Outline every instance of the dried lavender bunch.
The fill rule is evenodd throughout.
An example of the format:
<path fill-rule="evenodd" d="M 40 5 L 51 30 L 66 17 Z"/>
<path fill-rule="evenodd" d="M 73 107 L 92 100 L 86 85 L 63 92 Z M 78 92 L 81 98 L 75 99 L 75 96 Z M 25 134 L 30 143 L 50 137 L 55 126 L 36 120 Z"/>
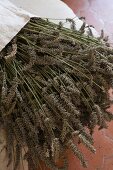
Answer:
<path fill-rule="evenodd" d="M 58 25 L 42 19 L 40 18 L 32 18 L 28 23 L 6 47 L 1 51 L 0 58 L 0 116 L 1 124 L 5 131 L 6 135 L 7 153 L 9 158 L 8 165 L 12 162 L 14 163 L 14 170 L 17 169 L 21 160 L 22 148 L 26 149 L 25 158 L 32 169 L 36 170 L 40 160 L 44 161 L 48 167 L 55 170 L 62 169 L 67 169 L 66 157 L 64 160 L 64 167 L 58 168 L 56 163 L 63 151 L 68 148 L 72 149 L 73 153 L 77 156 L 83 166 L 88 167 L 83 154 L 79 149 L 79 145 L 74 143 L 73 138 L 76 138 L 86 146 L 90 151 L 95 152 L 92 135 L 94 128 L 98 125 L 99 129 L 107 128 L 107 122 L 113 120 L 113 115 L 105 110 L 110 104 L 108 93 L 109 88 L 112 87 L 113 67 L 113 50 L 100 39 L 93 38 L 90 29 L 90 35 L 86 36 L 82 34 L 84 32 L 85 24 L 81 27 L 80 31 L 76 31 L 75 23 L 71 20 L 67 19 L 66 23 L 70 21 L 71 29 L 63 28 L 62 24 Z M 88 128 L 90 133 L 85 130 Z M 14 161 L 13 155 L 16 157 Z"/>

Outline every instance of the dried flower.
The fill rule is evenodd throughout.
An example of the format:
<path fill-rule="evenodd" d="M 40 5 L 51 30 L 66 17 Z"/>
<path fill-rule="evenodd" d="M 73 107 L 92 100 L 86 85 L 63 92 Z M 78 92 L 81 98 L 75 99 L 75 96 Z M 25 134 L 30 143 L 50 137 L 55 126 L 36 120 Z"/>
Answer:
<path fill-rule="evenodd" d="M 84 167 L 88 167 L 82 152 L 79 149 L 79 144 L 74 144 L 73 139 L 76 139 L 83 143 L 91 152 L 95 153 L 93 137 L 92 134 L 94 130 L 95 126 L 99 125 L 99 129 L 103 128 L 107 128 L 107 122 L 113 120 L 113 114 L 106 111 L 109 103 L 109 98 L 107 92 L 112 85 L 113 87 L 113 50 L 107 47 L 107 39 L 104 35 L 104 31 L 101 31 L 100 42 L 98 39 L 94 38 L 91 29 L 92 26 L 86 26 L 85 18 L 81 17 L 83 23 L 79 31 L 76 30 L 76 23 L 73 19 L 67 18 L 66 21 L 70 23 L 71 29 L 63 28 L 63 23 L 61 22 L 57 25 L 40 18 L 32 18 L 16 36 L 0 53 L 0 122 L 6 134 L 6 144 L 8 159 L 8 166 L 13 160 L 15 155 L 14 170 L 17 170 L 19 165 L 21 152 L 23 147 L 27 147 L 27 151 L 25 154 L 25 158 L 28 162 L 29 168 L 36 170 L 38 167 L 38 161 L 43 160 L 50 169 L 58 170 L 56 163 L 60 157 L 60 153 L 65 151 L 65 149 L 70 148 L 78 158 L 83 166 Z M 64 156 L 64 170 L 68 169 L 67 161 Z M 82 34 L 88 29 L 88 36 Z M 87 126 L 89 131 L 85 130 Z"/>

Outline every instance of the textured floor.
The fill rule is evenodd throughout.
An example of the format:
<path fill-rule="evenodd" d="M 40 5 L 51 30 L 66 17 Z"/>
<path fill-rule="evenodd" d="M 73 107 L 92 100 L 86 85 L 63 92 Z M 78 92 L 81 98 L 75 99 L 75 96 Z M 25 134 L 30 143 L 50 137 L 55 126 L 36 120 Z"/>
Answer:
<path fill-rule="evenodd" d="M 90 153 L 85 147 L 81 146 L 80 147 L 83 152 L 85 157 L 88 162 L 88 168 L 86 170 L 113 170 L 113 123 L 110 123 L 109 126 L 110 127 L 106 130 L 99 131 L 96 129 L 94 136 L 95 143 L 95 147 L 97 151 L 95 155 Z M 70 160 L 70 165 L 69 170 L 84 170 L 86 169 L 81 167 L 79 162 L 78 160 L 74 158 L 73 154 L 71 153 L 69 158 Z"/>
<path fill-rule="evenodd" d="M 112 44 L 113 42 L 113 0 L 64 0 L 73 10 L 78 16 L 85 16 L 86 18 L 87 23 L 90 24 L 94 25 L 97 30 L 99 31 L 102 29 L 104 30 L 106 34 L 110 36 L 110 40 Z M 87 159 L 89 163 L 89 166 L 87 170 L 113 170 L 113 122 L 112 122 L 108 124 L 108 128 L 107 130 L 103 130 L 101 131 L 95 130 L 94 138 L 95 142 L 95 146 L 97 150 L 96 154 L 94 155 L 93 155 L 89 152 L 82 146 L 81 147 L 81 148 L 84 152 Z M 69 160 L 70 158 L 70 166 L 69 170 L 86 170 L 83 168 L 79 165 L 79 161 L 74 158 L 72 154 L 71 154 Z M 113 112 L 113 106 L 111 106 L 110 110 Z M 73 162 L 72 160 L 73 158 Z"/>
<path fill-rule="evenodd" d="M 96 29 L 100 32 L 101 28 L 102 29 L 104 30 L 106 34 L 110 36 L 110 42 L 113 43 L 113 0 L 64 0 L 73 10 L 78 16 L 85 16 L 86 18 L 87 23 L 90 24 L 94 25 Z"/>

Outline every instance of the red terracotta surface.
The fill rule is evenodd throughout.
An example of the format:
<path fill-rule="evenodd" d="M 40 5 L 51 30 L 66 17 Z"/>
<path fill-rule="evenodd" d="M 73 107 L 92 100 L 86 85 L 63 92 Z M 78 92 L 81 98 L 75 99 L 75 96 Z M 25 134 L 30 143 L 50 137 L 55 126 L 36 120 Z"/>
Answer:
<path fill-rule="evenodd" d="M 88 167 L 87 169 L 82 167 L 80 164 L 80 161 L 75 157 L 71 151 L 68 151 L 67 154 L 69 164 L 69 168 L 68 170 L 101 170 L 113 170 L 113 122 L 112 122 L 108 124 L 108 129 L 103 129 L 105 130 L 98 131 L 98 128 L 95 129 L 95 133 L 93 134 L 94 140 L 94 145 L 96 149 L 96 154 L 92 154 L 86 147 L 81 144 L 79 146 L 80 150 L 84 153 L 84 157 L 85 157 L 88 163 Z M 50 170 L 43 164 L 41 164 L 41 169 L 39 168 L 38 170 Z M 112 108 L 113 110 L 113 107 Z"/>
<path fill-rule="evenodd" d="M 109 35 L 111 44 L 113 43 L 113 0 L 64 0 L 64 2 L 66 2 L 79 17 L 81 16 L 85 16 L 88 24 L 91 24 L 95 26 L 96 30 L 100 32 L 101 29 L 103 29 L 105 33 L 105 34 Z M 108 129 L 103 129 L 105 130 L 98 131 L 98 128 L 95 129 L 95 132 L 93 136 L 95 141 L 94 143 L 96 150 L 97 150 L 95 155 L 90 153 L 82 144 L 80 147 L 82 151 L 83 151 L 85 156 L 88 161 L 88 166 L 87 170 L 113 170 L 113 120 L 112 122 L 108 124 Z M 69 160 L 69 170 L 83 170 L 86 168 L 82 168 L 80 165 L 79 161 L 75 158 L 71 152 L 68 154 Z M 113 106 L 111 106 L 109 110 L 112 112 L 113 112 Z"/>
<path fill-rule="evenodd" d="M 88 169 L 84 168 L 80 165 L 80 161 L 75 157 L 71 151 L 68 151 L 67 154 L 69 165 L 69 170 L 113 170 L 113 121 L 110 123 L 108 123 L 108 129 L 104 129 L 100 131 L 98 131 L 98 128 L 95 128 L 95 133 L 93 134 L 94 140 L 94 145 L 96 149 L 96 154 L 92 154 L 87 148 L 80 144 L 80 146 L 79 147 L 84 154 L 85 157 L 88 163 Z M 105 34 L 109 35 L 111 44 L 113 43 L 113 0 L 64 0 L 73 10 L 78 16 L 85 16 L 86 18 L 87 23 L 90 24 L 94 25 L 97 31 L 99 31 L 102 29 L 104 30 Z M 48 168 L 43 165 L 42 170 L 49 170 Z M 112 112 L 113 112 L 113 106 L 111 106 L 109 110 Z M 113 97 L 113 96 L 111 97 L 112 99 Z"/>
<path fill-rule="evenodd" d="M 110 42 L 113 43 L 113 0 L 64 0 L 65 4 L 66 2 L 68 6 L 71 7 L 74 12 L 79 16 L 85 16 L 86 18 L 87 23 L 95 26 L 96 30 L 100 32 L 101 29 L 103 29 L 105 33 L 105 34 L 109 35 L 110 39 Z"/>
<path fill-rule="evenodd" d="M 113 121 L 110 123 L 108 123 L 108 129 L 104 129 L 100 131 L 98 131 L 98 128 L 95 128 L 95 133 L 93 134 L 94 140 L 94 145 L 96 149 L 96 154 L 93 154 L 84 147 L 81 143 L 79 147 L 84 154 L 85 157 L 88 162 L 88 169 L 84 168 L 80 165 L 80 161 L 76 158 L 75 157 L 71 151 L 68 151 L 67 154 L 69 165 L 69 170 L 113 170 Z M 78 16 L 85 16 L 86 18 L 87 23 L 90 24 L 94 25 L 97 31 L 99 31 L 102 29 L 104 30 L 105 34 L 109 35 L 111 44 L 113 43 L 113 0 L 64 0 L 73 10 Z M 112 112 L 113 112 L 113 106 L 111 106 L 109 110 Z M 49 170 L 46 168 L 44 166 L 42 170 Z"/>
<path fill-rule="evenodd" d="M 81 152 L 82 150 L 83 152 L 85 157 L 88 162 L 88 166 L 87 170 L 113 170 L 113 122 L 111 123 L 109 123 L 109 128 L 106 130 L 104 130 L 98 131 L 98 127 L 96 130 L 95 128 L 95 132 L 93 136 L 94 138 L 94 145 L 97 151 L 96 150 L 96 154 L 93 154 L 89 151 L 82 145 L 80 145 Z M 80 162 L 76 159 L 72 153 L 70 153 L 69 156 L 69 170 L 85 170 L 85 168 L 81 167 Z"/>
<path fill-rule="evenodd" d="M 94 145 L 96 149 L 96 154 L 92 154 L 86 147 L 81 144 L 79 146 L 80 150 L 83 152 L 86 159 L 88 163 L 88 167 L 87 170 L 113 170 L 113 121 L 109 123 L 108 124 L 108 129 L 104 129 L 99 131 L 97 126 L 95 129 L 95 131 L 93 135 L 94 141 Z M 69 166 L 69 170 L 85 170 L 85 168 L 84 168 L 80 165 L 80 161 L 76 158 L 75 157 L 71 151 L 69 152 L 68 153 L 68 158 Z M 109 95 L 110 93 L 110 98 L 113 99 L 113 90 L 111 89 L 110 88 Z M 112 104 L 108 110 L 109 112 L 113 112 L 113 106 Z"/>

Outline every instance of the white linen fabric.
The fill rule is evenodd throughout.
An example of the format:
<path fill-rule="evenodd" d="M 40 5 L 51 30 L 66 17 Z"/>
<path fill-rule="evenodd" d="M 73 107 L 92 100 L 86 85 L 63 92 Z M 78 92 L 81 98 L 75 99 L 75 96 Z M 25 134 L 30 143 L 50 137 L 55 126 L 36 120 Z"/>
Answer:
<path fill-rule="evenodd" d="M 4 48 L 6 44 L 10 42 L 10 41 L 20 30 L 28 21 L 31 16 L 30 14 L 25 11 L 24 11 L 20 9 L 20 10 L 14 5 L 7 0 L 0 0 L 0 51 Z"/>
<path fill-rule="evenodd" d="M 27 12 L 21 8 L 16 7 L 13 3 L 7 0 L 0 0 L 0 51 L 4 48 L 6 44 L 10 42 L 11 40 L 20 30 L 29 20 L 30 18 L 35 16 L 57 18 L 55 17 L 64 18 L 68 17 L 71 18 L 75 17 L 75 15 L 64 3 L 59 0 L 31 0 L 22 0 L 18 1 L 18 0 L 13 1 L 17 6 L 21 6 L 25 9 L 29 11 L 30 12 Z"/>
<path fill-rule="evenodd" d="M 81 26 L 83 22 L 84 21 L 79 20 L 78 18 L 73 12 L 66 4 L 59 0 L 16 0 L 0 0 L 0 52 L 11 40 L 21 29 L 29 20 L 32 17 L 34 17 L 51 18 L 50 22 L 51 21 L 57 23 L 59 23 L 60 19 L 73 18 L 76 22 L 76 27 L 78 30 Z M 93 29 L 93 31 L 94 35 L 98 36 L 97 32 Z M 69 27 L 69 23 L 65 23 L 64 25 L 65 27 Z M 65 22 L 64 19 L 63 22 Z"/>

